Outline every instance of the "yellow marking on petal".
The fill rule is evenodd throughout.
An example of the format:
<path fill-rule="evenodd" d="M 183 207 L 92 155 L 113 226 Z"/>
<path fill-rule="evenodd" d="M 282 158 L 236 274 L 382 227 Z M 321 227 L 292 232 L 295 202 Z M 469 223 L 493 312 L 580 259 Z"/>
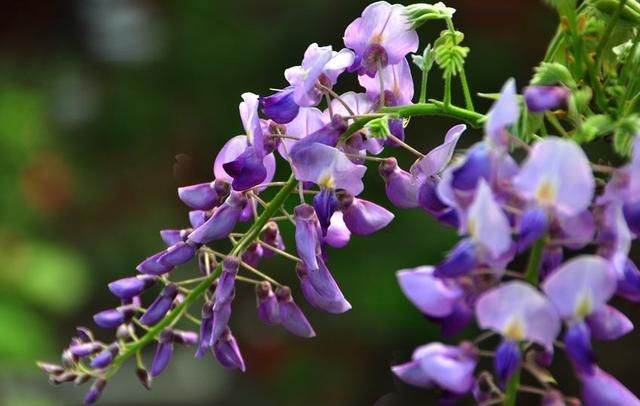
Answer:
<path fill-rule="evenodd" d="M 321 174 L 319 181 L 318 180 L 318 185 L 324 188 L 330 189 L 334 189 L 335 187 L 335 183 L 333 178 L 330 173 L 326 173 L 322 175 Z"/>
<path fill-rule="evenodd" d="M 578 304 L 576 310 L 576 316 L 579 318 L 583 318 L 589 315 L 592 311 L 592 305 L 590 297 L 588 294 L 582 294 L 578 302 Z"/>
<path fill-rule="evenodd" d="M 554 200 L 556 195 L 556 190 L 554 185 L 550 181 L 546 180 L 541 183 L 537 189 L 535 194 L 535 198 L 541 203 L 547 205 L 551 204 Z"/>
<path fill-rule="evenodd" d="M 467 223 L 467 227 L 469 235 L 475 238 L 477 229 L 476 230 L 476 225 L 475 220 L 471 219 L 469 219 Z"/>
<path fill-rule="evenodd" d="M 373 35 L 371 40 L 373 44 L 379 45 L 383 43 L 384 37 L 382 32 L 381 32 Z"/>
<path fill-rule="evenodd" d="M 521 323 L 517 320 L 511 320 L 506 326 L 503 332 L 503 336 L 512 340 L 516 341 L 520 341 L 524 340 L 525 336 L 524 329 Z"/>

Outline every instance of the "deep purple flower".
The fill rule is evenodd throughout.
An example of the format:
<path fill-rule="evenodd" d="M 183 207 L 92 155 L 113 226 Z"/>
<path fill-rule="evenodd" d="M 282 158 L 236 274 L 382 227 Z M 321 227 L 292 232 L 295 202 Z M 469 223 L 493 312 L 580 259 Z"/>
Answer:
<path fill-rule="evenodd" d="M 568 357 L 578 371 L 585 373 L 592 373 L 594 368 L 596 359 L 591 344 L 591 333 L 589 328 L 584 321 L 575 321 L 570 324 L 564 336 L 564 340 L 565 350 Z"/>
<path fill-rule="evenodd" d="M 264 254 L 264 248 L 258 242 L 253 242 L 242 255 L 242 260 L 246 263 L 251 266 L 257 266 Z"/>
<path fill-rule="evenodd" d="M 296 118 L 300 109 L 299 105 L 295 102 L 294 95 L 295 87 L 291 86 L 281 90 L 270 96 L 259 98 L 263 114 L 278 124 L 285 124 L 289 123 Z"/>
<path fill-rule="evenodd" d="M 239 369 L 243 372 L 245 371 L 245 364 L 235 338 L 228 327 L 226 328 L 222 335 L 215 343 L 212 348 L 213 354 L 221 365 L 226 368 Z"/>
<path fill-rule="evenodd" d="M 96 342 L 87 342 L 85 343 L 77 344 L 69 346 L 69 351 L 74 355 L 78 357 L 85 357 L 94 354 L 103 349 L 102 345 Z"/>
<path fill-rule="evenodd" d="M 199 358 L 203 356 L 211 345 L 211 336 L 213 328 L 213 303 L 209 302 L 204 302 L 201 312 L 201 320 L 199 336 L 199 340 L 196 352 L 195 357 Z"/>
<path fill-rule="evenodd" d="M 236 192 L 232 192 L 225 202 L 215 210 L 213 216 L 203 224 L 195 229 L 188 237 L 189 241 L 198 244 L 205 244 L 212 241 L 226 238 L 233 230 L 247 202 L 246 198 L 241 194 Z"/>
<path fill-rule="evenodd" d="M 617 380 L 602 370 L 596 367 L 593 373 L 589 374 L 581 374 L 580 377 L 583 385 L 582 392 L 582 398 L 587 406 L 640 406 L 640 401 L 636 396 Z"/>
<path fill-rule="evenodd" d="M 588 159 L 582 149 L 573 141 L 552 137 L 548 137 L 543 140 L 536 142 L 524 163 L 521 170 L 513 180 L 514 188 L 526 198 L 533 200 L 542 206 L 552 208 L 569 216 L 579 214 L 588 207 L 591 202 L 595 188 L 595 182 Z"/>
<path fill-rule="evenodd" d="M 414 352 L 410 362 L 392 367 L 393 373 L 404 381 L 412 385 L 429 388 L 435 385 L 445 390 L 458 394 L 468 393 L 472 389 L 474 382 L 473 373 L 476 366 L 477 358 L 474 347 L 465 342 L 457 347 L 436 343 L 431 343 L 417 348 Z"/>
<path fill-rule="evenodd" d="M 275 292 L 278 301 L 280 321 L 283 326 L 289 331 L 294 334 L 303 337 L 310 338 L 315 336 L 315 332 L 304 314 L 293 300 L 290 288 L 283 286 L 279 286 Z"/>
<path fill-rule="evenodd" d="M 208 210 L 213 208 L 220 204 L 222 198 L 228 194 L 229 190 L 229 184 L 223 181 L 215 181 L 178 188 L 178 195 L 181 201 L 189 207 L 193 209 Z"/>
<path fill-rule="evenodd" d="M 174 268 L 171 265 L 162 263 L 159 261 L 160 257 L 164 254 L 164 250 L 147 258 L 137 265 L 136 269 L 140 272 L 144 274 L 155 275 L 161 275 L 169 272 Z"/>
<path fill-rule="evenodd" d="M 103 369 L 109 366 L 112 362 L 114 358 L 118 355 L 119 351 L 119 346 L 114 343 L 109 346 L 96 355 L 91 361 L 90 365 L 94 368 L 99 369 Z"/>
<path fill-rule="evenodd" d="M 341 197 L 340 202 L 343 219 L 347 227 L 353 234 L 360 235 L 369 235 L 374 233 L 387 226 L 393 220 L 394 215 L 386 209 L 372 202 L 362 199 L 357 198 L 345 192 Z"/>
<path fill-rule="evenodd" d="M 455 278 L 469 273 L 478 265 L 478 258 L 475 245 L 471 239 L 462 239 L 448 254 L 444 261 L 437 266 L 434 271 L 434 275 L 437 277 Z"/>
<path fill-rule="evenodd" d="M 239 135 L 230 139 L 222 148 L 218 153 L 214 162 L 214 175 L 216 179 L 222 181 L 232 184 L 233 190 L 241 190 L 272 181 L 275 171 L 275 158 L 273 154 L 269 153 L 260 157 L 258 151 L 246 135 Z M 226 171 L 230 169 L 232 173 Z"/>
<path fill-rule="evenodd" d="M 130 299 L 137 296 L 145 290 L 151 287 L 157 280 L 156 276 L 148 275 L 140 275 L 136 277 L 130 277 L 117 280 L 110 283 L 108 285 L 109 290 L 116 296 L 122 299 Z"/>
<path fill-rule="evenodd" d="M 150 373 L 152 377 L 157 377 L 164 371 L 170 362 L 174 351 L 173 334 L 172 330 L 163 330 L 159 336 L 159 340 L 152 363 Z"/>
<path fill-rule="evenodd" d="M 529 248 L 534 243 L 546 233 L 549 221 L 547 213 L 545 209 L 541 207 L 534 206 L 524 211 L 521 216 L 518 231 L 519 236 L 517 244 L 518 244 L 518 251 L 522 252 Z"/>
<path fill-rule="evenodd" d="M 235 257 L 227 256 L 222 265 L 222 272 L 217 285 L 215 292 L 213 311 L 213 317 L 212 330 L 210 340 L 210 346 L 221 336 L 228 324 L 231 314 L 231 303 L 235 295 L 235 280 L 240 264 L 240 260 Z"/>
<path fill-rule="evenodd" d="M 329 227 L 331 219 L 339 205 L 339 201 L 334 190 L 326 188 L 322 188 L 320 192 L 313 197 L 313 206 L 317 216 L 322 232 L 322 236 L 326 235 Z"/>
<path fill-rule="evenodd" d="M 522 357 L 518 342 L 510 340 L 505 340 L 497 347 L 495 358 L 495 367 L 498 383 L 499 386 L 504 389 L 508 381 L 511 377 L 518 369 L 522 362 Z"/>
<path fill-rule="evenodd" d="M 345 46 L 354 50 L 356 55 L 356 61 L 352 68 L 373 77 L 378 69 L 397 64 L 409 53 L 417 51 L 419 42 L 417 34 L 411 27 L 405 15 L 405 7 L 399 4 L 391 5 L 385 1 L 380 1 L 370 5 L 363 11 L 362 16 L 353 21 L 347 28 L 344 35 Z"/>
<path fill-rule="evenodd" d="M 285 70 L 285 77 L 290 84 L 294 87 L 293 97 L 297 105 L 304 107 L 310 107 L 319 103 L 322 97 L 322 90 L 318 89 L 317 84 L 330 88 L 337 82 L 338 76 L 353 64 L 354 56 L 352 50 L 344 49 L 339 52 L 334 52 L 331 46 L 319 47 L 317 43 L 312 43 L 305 52 L 304 57 L 301 65 L 289 68 Z"/>
<path fill-rule="evenodd" d="M 435 317 L 444 317 L 450 315 L 454 310 L 457 303 L 462 297 L 464 293 L 460 287 L 454 282 L 438 278 L 434 276 L 434 268 L 429 266 L 422 266 L 417 268 L 401 270 L 397 272 L 397 276 L 400 287 L 407 298 L 422 312 L 427 315 Z"/>
<path fill-rule="evenodd" d="M 176 285 L 170 284 L 165 287 L 153 303 L 149 306 L 145 312 L 140 318 L 140 323 L 149 326 L 154 325 L 163 318 L 170 309 L 172 304 L 178 293 L 178 289 Z"/>
<path fill-rule="evenodd" d="M 482 294 L 476 304 L 476 317 L 480 327 L 493 330 L 499 333 L 504 337 L 513 341 L 519 342 L 524 340 L 536 342 L 546 347 L 551 347 L 560 330 L 560 321 L 553 307 L 546 297 L 530 285 L 519 281 L 512 281 L 503 284 Z"/>
<path fill-rule="evenodd" d="M 100 397 L 106 386 L 107 382 L 105 379 L 97 379 L 93 384 L 90 389 L 87 393 L 83 401 L 85 405 L 90 405 L 95 403 Z"/>
<path fill-rule="evenodd" d="M 256 285 L 255 289 L 257 305 L 257 310 L 259 318 L 265 323 L 274 325 L 280 323 L 280 319 L 278 303 L 277 299 L 273 291 L 270 282 L 264 281 Z"/>
<path fill-rule="evenodd" d="M 347 128 L 347 123 L 340 115 L 334 115 L 330 122 L 320 128 L 297 141 L 293 145 L 288 151 L 292 159 L 296 159 L 297 154 L 302 161 L 307 149 L 315 144 L 321 144 L 332 147 L 335 147 L 341 134 L 345 132 Z"/>
<path fill-rule="evenodd" d="M 190 261 L 194 257 L 196 253 L 196 249 L 195 245 L 191 242 L 185 242 L 181 241 L 171 246 L 166 250 L 158 258 L 158 262 L 165 264 L 169 266 L 174 267 L 181 265 Z"/>
<path fill-rule="evenodd" d="M 549 110 L 561 109 L 567 107 L 571 91 L 567 88 L 563 86 L 527 86 L 524 91 L 524 97 L 528 110 L 532 112 L 543 112 Z"/>
<path fill-rule="evenodd" d="M 414 85 L 410 67 L 405 57 L 398 64 L 390 65 L 383 68 L 381 72 L 376 72 L 374 77 L 363 75 L 358 77 L 360 85 L 366 89 L 366 93 L 369 98 L 380 107 L 380 92 L 381 88 L 380 79 L 380 75 L 382 75 L 382 82 L 384 86 L 384 96 L 385 106 L 400 106 L 412 104 L 412 100 L 414 93 Z"/>
<path fill-rule="evenodd" d="M 122 309 L 110 309 L 98 313 L 93 316 L 94 321 L 98 326 L 109 329 L 118 327 L 118 326 L 126 321 L 130 316 L 127 311 L 123 311 Z"/>

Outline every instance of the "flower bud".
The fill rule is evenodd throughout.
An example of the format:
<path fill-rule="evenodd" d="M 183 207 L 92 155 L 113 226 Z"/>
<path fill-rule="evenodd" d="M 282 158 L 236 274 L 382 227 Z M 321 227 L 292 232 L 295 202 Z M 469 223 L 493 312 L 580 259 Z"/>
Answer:
<path fill-rule="evenodd" d="M 163 318 L 170 309 L 172 304 L 178 293 L 177 285 L 171 284 L 165 287 L 160 293 L 160 294 L 152 304 L 148 308 L 144 314 L 140 318 L 140 323 L 149 326 L 154 325 Z"/>
<path fill-rule="evenodd" d="M 279 309 L 279 314 L 281 323 L 287 330 L 296 335 L 303 337 L 310 338 L 315 336 L 315 332 L 304 314 L 293 300 L 290 288 L 285 286 L 280 286 L 276 291 L 276 297 L 278 301 Z"/>
<path fill-rule="evenodd" d="M 264 281 L 256 285 L 255 290 L 257 302 L 257 310 L 259 318 L 265 323 L 274 325 L 280 323 L 279 310 L 278 303 L 275 295 L 269 282 Z"/>
<path fill-rule="evenodd" d="M 95 403 L 100 397 L 103 391 L 106 386 L 107 381 L 104 379 L 97 379 L 92 386 L 86 395 L 84 399 L 84 404 L 89 405 Z"/>
<path fill-rule="evenodd" d="M 148 390 L 151 390 L 152 381 L 152 377 L 151 376 L 145 368 L 137 368 L 136 373 L 136 375 L 141 384 Z"/>
<path fill-rule="evenodd" d="M 137 296 L 145 290 L 149 288 L 157 281 L 157 277 L 152 275 L 139 275 L 136 277 L 130 277 L 117 280 L 108 284 L 109 290 L 116 296 L 122 299 L 131 299 L 136 296 Z"/>
<path fill-rule="evenodd" d="M 114 357 L 116 357 L 119 352 L 119 347 L 115 342 L 108 347 L 103 350 L 97 355 L 92 359 L 90 364 L 93 368 L 100 369 L 106 368 L 108 366 L 112 363 Z"/>
<path fill-rule="evenodd" d="M 161 332 L 155 355 L 152 362 L 150 373 L 153 378 L 161 374 L 167 367 L 173 355 L 174 345 L 173 341 L 174 337 L 173 333 L 169 328 Z"/>

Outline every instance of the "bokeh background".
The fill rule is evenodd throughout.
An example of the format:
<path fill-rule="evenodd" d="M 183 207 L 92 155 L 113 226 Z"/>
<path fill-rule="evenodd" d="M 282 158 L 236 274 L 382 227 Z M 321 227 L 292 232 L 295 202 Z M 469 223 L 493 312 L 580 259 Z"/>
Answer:
<path fill-rule="evenodd" d="M 268 88 L 284 86 L 283 69 L 298 64 L 308 43 L 315 42 L 341 48 L 344 29 L 367 6 L 367 1 L 309 0 L 160 1 L 126 0 L 6 0 L 0 2 L 0 318 L 0 406 L 60 406 L 80 404 L 85 388 L 51 387 L 35 367 L 35 359 L 55 361 L 77 325 L 92 325 L 91 314 L 117 304 L 104 284 L 133 273 L 138 261 L 161 248 L 158 229 L 186 226 L 186 211 L 176 197 L 176 187 L 212 179 L 212 159 L 224 141 L 242 131 L 237 109 L 241 92 L 268 93 Z M 388 366 L 406 360 L 414 347 L 437 338 L 437 331 L 401 294 L 393 273 L 398 269 L 437 262 L 457 238 L 451 230 L 442 228 L 419 210 L 399 212 L 391 226 L 371 238 L 354 238 L 347 249 L 331 252 L 331 268 L 354 309 L 341 316 L 326 315 L 303 305 L 319 336 L 305 341 L 258 323 L 251 287 L 241 287 L 235 303 L 232 324 L 249 368 L 245 374 L 224 370 L 212 359 L 194 360 L 191 349 L 178 350 L 169 370 L 155 381 L 154 391 L 148 392 L 136 381 L 131 365 L 124 368 L 108 385 L 102 405 L 434 405 L 434 394 L 408 387 L 393 378 Z M 510 75 L 525 85 L 555 28 L 557 18 L 541 1 L 451 0 L 447 4 L 458 9 L 455 20 L 472 50 L 468 59 L 468 74 L 473 91 L 495 92 Z M 634 386 L 632 351 L 636 332 L 602 354 L 601 362 L 629 386 Z M 413 120 L 407 134 L 413 144 L 424 150 L 439 143 L 451 120 L 433 118 Z M 289 262 L 272 260 L 260 267 L 284 281 L 296 280 Z M 369 168 L 367 197 L 386 204 L 375 166 Z M 435 23 L 420 30 L 422 45 L 434 39 L 442 27 Z M 441 86 L 434 74 L 430 80 L 430 94 L 440 98 Z M 472 130 L 463 136 L 467 145 L 479 139 L 480 133 Z M 622 309 L 637 319 L 638 311 L 629 306 Z M 343 80 L 342 89 L 353 87 L 353 81 Z M 567 373 L 568 386 L 575 388 Z M 479 100 L 481 110 L 489 106 Z M 535 402 L 523 397 L 521 403 Z"/>

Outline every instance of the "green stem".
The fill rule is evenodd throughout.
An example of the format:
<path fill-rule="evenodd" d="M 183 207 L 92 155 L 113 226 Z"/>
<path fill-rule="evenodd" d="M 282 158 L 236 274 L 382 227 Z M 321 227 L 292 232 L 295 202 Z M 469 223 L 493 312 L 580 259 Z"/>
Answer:
<path fill-rule="evenodd" d="M 443 102 L 445 106 L 445 108 L 448 108 L 451 104 L 451 73 L 447 72 L 445 76 L 444 95 Z"/>
<path fill-rule="evenodd" d="M 419 103 L 422 104 L 426 102 L 427 90 L 427 82 L 428 80 L 429 70 L 425 69 L 422 72 L 421 92 L 420 94 Z"/>
<path fill-rule="evenodd" d="M 521 369 L 519 368 L 512 376 L 507 384 L 507 389 L 506 387 L 505 395 L 504 406 L 515 406 L 516 402 L 517 394 L 520 381 Z"/>
<path fill-rule="evenodd" d="M 539 281 L 539 270 L 542 259 L 542 254 L 545 244 L 545 237 L 542 237 L 535 242 L 531 250 L 525 274 L 525 279 L 533 285 L 537 285 Z"/>
<path fill-rule="evenodd" d="M 459 107 L 452 105 L 445 107 L 443 103 L 438 101 L 414 104 L 405 106 L 385 107 L 380 109 L 379 113 L 388 114 L 394 114 L 400 117 L 405 118 L 419 116 L 442 116 L 461 120 L 475 128 L 481 127 L 486 117 L 485 115 Z M 377 117 L 365 117 L 354 121 L 340 138 L 342 142 L 361 129 L 370 121 Z"/>
<path fill-rule="evenodd" d="M 475 111 L 467 79 L 465 69 L 463 68 L 460 72 L 460 80 L 462 87 L 465 100 L 465 106 L 468 110 L 473 111 Z"/>
<path fill-rule="evenodd" d="M 605 30 L 605 31 L 598 44 L 595 53 L 595 67 L 599 73 L 604 49 L 609 41 L 610 37 L 617 22 L 628 0 L 620 0 L 619 4 L 610 20 L 609 21 Z"/>
<path fill-rule="evenodd" d="M 119 368 L 124 361 L 139 351 L 145 346 L 153 341 L 160 332 L 174 323 L 192 303 L 204 294 L 221 272 L 221 264 L 218 264 L 214 271 L 206 278 L 196 286 L 185 296 L 184 300 L 180 303 L 159 322 L 148 330 L 148 332 L 137 341 L 129 345 L 120 352 L 113 362 L 106 377 L 112 376 Z M 247 249 L 251 243 L 257 239 L 263 228 L 271 218 L 282 206 L 298 183 L 292 175 L 282 188 L 255 221 L 251 227 L 235 245 L 229 254 L 231 256 L 237 256 Z"/>

